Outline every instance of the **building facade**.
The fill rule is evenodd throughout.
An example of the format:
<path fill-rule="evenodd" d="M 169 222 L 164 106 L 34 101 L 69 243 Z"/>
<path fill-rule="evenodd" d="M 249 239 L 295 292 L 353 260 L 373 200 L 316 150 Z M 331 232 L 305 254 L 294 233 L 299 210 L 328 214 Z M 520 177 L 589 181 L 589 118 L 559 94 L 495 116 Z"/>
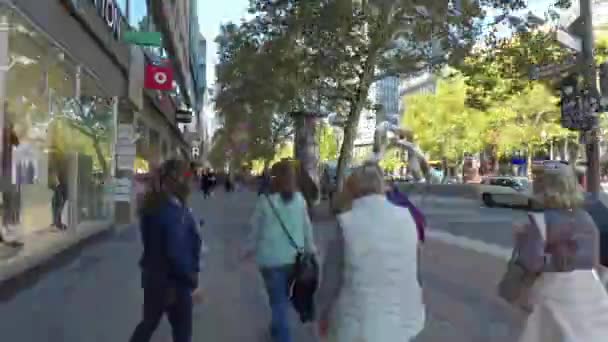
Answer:
<path fill-rule="evenodd" d="M 429 72 L 425 72 L 418 75 L 409 78 L 403 79 L 400 83 L 399 92 L 401 100 L 402 98 L 400 112 L 403 113 L 407 110 L 407 96 L 418 94 L 432 94 L 436 92 L 437 82 L 436 76 Z"/>
<path fill-rule="evenodd" d="M 46 229 L 60 216 L 63 224 L 72 229 L 93 224 L 130 221 L 133 208 L 130 187 L 135 167 L 143 163 L 148 168 L 168 157 L 189 155 L 189 149 L 175 122 L 175 111 L 179 103 L 191 104 L 189 96 L 194 93 L 189 64 L 180 63 L 184 56 L 189 56 L 189 44 L 181 44 L 181 37 L 190 33 L 180 20 L 180 11 L 189 10 L 182 0 L 173 8 L 167 8 L 168 1 L 120 0 L 0 0 L 0 119 L 2 171 L 3 226 L 17 226 L 25 235 Z M 185 90 L 169 93 L 144 89 L 144 67 L 160 58 L 168 58 L 174 62 L 178 87 Z M 150 31 L 158 27 L 163 28 L 164 48 L 143 48 L 122 42 L 123 33 L 130 30 Z"/>

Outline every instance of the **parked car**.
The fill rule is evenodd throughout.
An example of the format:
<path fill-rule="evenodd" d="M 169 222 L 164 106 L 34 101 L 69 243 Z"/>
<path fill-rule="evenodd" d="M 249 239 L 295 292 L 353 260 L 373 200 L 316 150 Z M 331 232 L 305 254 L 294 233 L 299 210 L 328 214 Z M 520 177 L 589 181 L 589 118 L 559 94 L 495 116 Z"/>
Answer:
<path fill-rule="evenodd" d="M 535 201 L 533 197 L 531 183 L 527 178 L 523 177 L 497 176 L 484 178 L 479 185 L 479 195 L 483 203 L 489 207 L 500 205 L 515 207 L 526 207 L 532 209 L 535 207 Z"/>

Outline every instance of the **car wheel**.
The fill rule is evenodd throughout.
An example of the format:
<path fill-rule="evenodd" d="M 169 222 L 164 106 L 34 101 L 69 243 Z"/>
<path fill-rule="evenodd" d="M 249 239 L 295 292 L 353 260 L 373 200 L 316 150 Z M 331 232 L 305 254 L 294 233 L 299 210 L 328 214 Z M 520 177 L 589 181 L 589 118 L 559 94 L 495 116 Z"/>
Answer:
<path fill-rule="evenodd" d="M 482 199 L 484 203 L 487 207 L 493 207 L 495 203 L 494 202 L 491 195 L 486 193 L 482 195 Z"/>

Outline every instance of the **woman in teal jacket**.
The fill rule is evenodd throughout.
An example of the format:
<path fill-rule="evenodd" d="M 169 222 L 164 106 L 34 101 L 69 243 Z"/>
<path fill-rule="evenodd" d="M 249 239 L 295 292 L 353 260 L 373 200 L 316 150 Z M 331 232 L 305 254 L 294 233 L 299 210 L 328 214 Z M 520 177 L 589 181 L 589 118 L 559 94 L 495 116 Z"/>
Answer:
<path fill-rule="evenodd" d="M 271 193 L 260 197 L 251 220 L 251 232 L 247 251 L 249 255 L 254 255 L 261 272 L 268 294 L 272 313 L 271 326 L 271 334 L 275 342 L 292 342 L 288 321 L 289 296 L 288 281 L 293 269 L 297 251 L 292 245 L 284 229 L 288 231 L 297 246 L 312 253 L 316 252 L 313 236 L 312 227 L 308 213 L 306 201 L 303 196 L 297 189 L 295 166 L 290 161 L 281 161 L 273 166 L 271 173 Z"/>

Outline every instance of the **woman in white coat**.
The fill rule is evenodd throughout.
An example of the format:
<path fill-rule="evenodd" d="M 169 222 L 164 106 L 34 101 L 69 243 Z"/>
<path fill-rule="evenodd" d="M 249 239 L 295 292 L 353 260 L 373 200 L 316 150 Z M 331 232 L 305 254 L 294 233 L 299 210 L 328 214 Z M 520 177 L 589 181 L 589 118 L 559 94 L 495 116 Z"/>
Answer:
<path fill-rule="evenodd" d="M 545 164 L 538 179 L 541 198 L 545 208 L 544 214 L 530 215 L 531 221 L 518 232 L 515 246 L 520 250 L 519 261 L 528 271 L 540 274 L 530 290 L 529 298 L 532 310 L 526 322 L 520 342 L 601 342 L 608 341 L 608 295 L 598 277 L 597 270 L 599 266 L 599 235 L 597 227 L 588 213 L 583 208 L 583 194 L 578 184 L 571 166 L 556 162 Z"/>
<path fill-rule="evenodd" d="M 418 237 L 415 223 L 409 211 L 390 203 L 386 197 L 382 172 L 376 163 L 367 163 L 353 171 L 345 186 L 348 198 L 353 199 L 351 208 L 338 216 L 339 225 L 338 234 L 328 248 L 323 270 L 319 301 L 322 306 L 320 313 L 321 336 L 332 342 L 403 342 L 412 341 L 424 327 L 425 311 L 420 283 L 418 279 Z"/>

